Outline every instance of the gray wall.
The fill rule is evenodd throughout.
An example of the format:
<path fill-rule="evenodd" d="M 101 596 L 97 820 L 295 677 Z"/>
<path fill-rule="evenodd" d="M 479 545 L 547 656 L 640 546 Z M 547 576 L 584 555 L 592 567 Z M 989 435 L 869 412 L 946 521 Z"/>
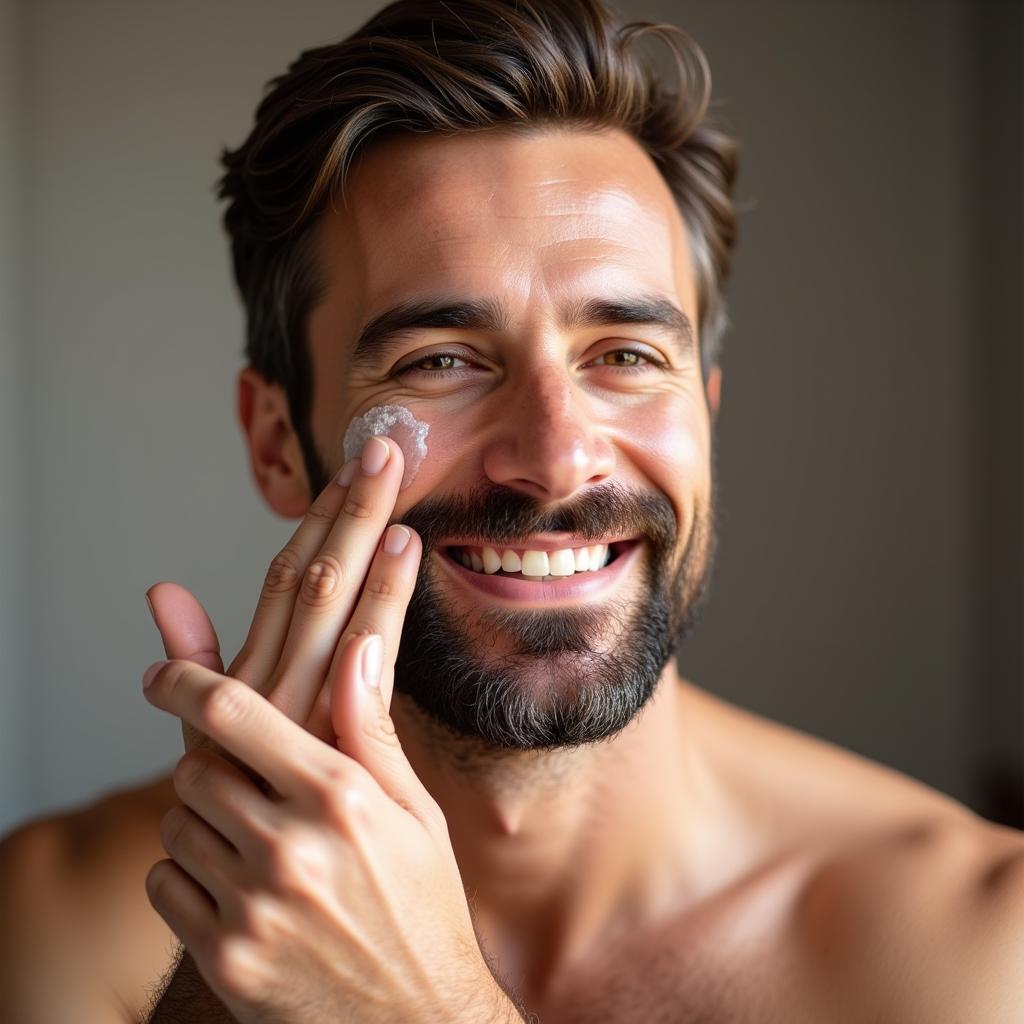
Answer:
<path fill-rule="evenodd" d="M 971 27 L 966 3 L 787 3 L 621 3 L 631 13 L 686 25 L 708 51 L 722 112 L 742 140 L 742 234 L 731 291 L 734 327 L 727 339 L 720 442 L 721 547 L 711 606 L 682 663 L 692 679 L 725 697 L 898 767 L 984 810 L 992 804 L 978 766 L 995 752 L 1004 781 L 1020 773 L 1019 669 L 997 657 L 983 661 L 994 610 L 1006 629 L 995 640 L 1020 652 L 1019 558 L 988 576 L 977 568 L 977 458 L 1019 425 L 1019 390 L 1002 396 L 1009 415 L 991 425 L 980 414 L 975 321 L 981 283 L 969 272 L 979 251 L 971 109 L 977 69 L 961 58 Z M 266 561 L 291 530 L 263 508 L 250 481 L 233 412 L 232 381 L 240 362 L 242 327 L 212 189 L 219 149 L 244 138 L 264 82 L 306 47 L 338 39 L 376 8 L 372 2 L 156 4 L 0 0 L 0 466 L 4 471 L 0 608 L 4 709 L 0 739 L 0 828 L 140 781 L 170 767 L 179 754 L 179 731 L 140 696 L 140 671 L 162 652 L 142 595 L 156 579 L 178 579 L 206 602 L 229 657 L 242 641 Z M 998 737 L 978 704 L 1000 708 Z M 1016 540 L 1020 518 L 1006 512 L 1003 529 Z M 997 335 L 1017 307 L 1006 297 Z"/>
<path fill-rule="evenodd" d="M 31 807 L 25 777 L 31 771 L 29 738 L 26 731 L 30 702 L 26 636 L 30 609 L 23 593 L 28 582 L 27 532 L 29 441 L 26 423 L 28 408 L 23 396 L 27 380 L 24 308 L 24 177 L 25 99 L 23 89 L 24 72 L 20 43 L 24 33 L 23 11 L 15 0 L 0 0 L 0 481 L 0 613 L 0 829 L 18 813 Z"/>

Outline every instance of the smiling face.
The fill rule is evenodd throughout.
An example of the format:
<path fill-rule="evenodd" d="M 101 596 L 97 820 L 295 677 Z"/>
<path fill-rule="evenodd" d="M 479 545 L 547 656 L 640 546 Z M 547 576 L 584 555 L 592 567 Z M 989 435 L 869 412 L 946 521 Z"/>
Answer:
<path fill-rule="evenodd" d="M 627 134 L 560 129 L 522 135 L 496 131 L 455 137 L 401 136 L 373 144 L 348 177 L 345 197 L 323 220 L 319 256 L 329 288 L 307 324 L 313 371 L 312 433 L 327 470 L 341 464 L 341 442 L 351 421 L 378 406 L 401 406 L 429 426 L 428 453 L 411 484 L 400 493 L 393 520 L 414 526 L 425 540 L 417 594 L 407 616 L 394 687 L 444 724 L 497 746 L 535 748 L 594 741 L 622 729 L 651 695 L 680 635 L 691 626 L 709 577 L 714 546 L 711 428 L 696 336 L 697 290 L 686 230 L 668 188 L 650 159 Z"/>

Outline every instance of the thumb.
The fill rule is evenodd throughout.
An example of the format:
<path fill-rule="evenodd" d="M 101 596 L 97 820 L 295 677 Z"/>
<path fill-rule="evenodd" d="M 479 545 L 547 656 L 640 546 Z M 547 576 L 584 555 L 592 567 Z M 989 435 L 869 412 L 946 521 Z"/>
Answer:
<path fill-rule="evenodd" d="M 159 582 L 147 591 L 146 597 L 156 625 L 162 639 L 167 658 L 189 660 L 220 673 L 224 671 L 217 634 L 209 617 L 202 605 L 187 589 L 171 582 Z"/>
<path fill-rule="evenodd" d="M 330 713 L 338 750 L 362 764 L 391 798 L 418 817 L 434 802 L 405 756 L 385 702 L 380 680 L 385 674 L 383 640 L 378 634 L 359 634 L 350 639 L 340 653 L 333 678 L 329 680 Z"/>
<path fill-rule="evenodd" d="M 224 673 L 218 637 L 210 618 L 201 604 L 187 589 L 173 582 L 158 582 L 147 591 L 146 596 L 154 621 L 161 636 L 167 658 L 189 660 L 219 673 Z M 182 721 L 182 733 L 186 751 L 201 747 L 217 750 L 216 745 L 187 722 Z"/>

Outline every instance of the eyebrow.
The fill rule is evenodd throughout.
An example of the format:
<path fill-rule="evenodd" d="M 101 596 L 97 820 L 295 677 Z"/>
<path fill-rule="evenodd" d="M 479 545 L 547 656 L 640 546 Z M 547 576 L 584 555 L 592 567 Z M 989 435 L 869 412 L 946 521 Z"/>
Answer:
<path fill-rule="evenodd" d="M 377 365 L 413 331 L 432 329 L 472 330 L 493 333 L 509 329 L 511 319 L 501 303 L 492 299 L 453 300 L 442 298 L 428 298 L 400 302 L 371 319 L 360 331 L 352 355 L 352 366 Z M 592 327 L 631 324 L 653 325 L 666 331 L 675 343 L 680 358 L 686 359 L 696 347 L 696 335 L 690 318 L 671 301 L 656 294 L 623 297 L 583 299 L 570 303 L 562 309 L 559 324 L 563 330 L 578 330 Z"/>

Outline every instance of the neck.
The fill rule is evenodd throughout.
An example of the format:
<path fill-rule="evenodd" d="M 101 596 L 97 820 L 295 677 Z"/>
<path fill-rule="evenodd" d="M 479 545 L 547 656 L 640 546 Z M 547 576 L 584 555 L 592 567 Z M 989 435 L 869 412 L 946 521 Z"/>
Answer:
<path fill-rule="evenodd" d="M 682 693 L 684 686 L 670 661 L 651 700 L 628 727 L 604 743 L 556 751 L 496 751 L 471 738 L 454 736 L 397 695 L 391 710 L 404 749 L 414 769 L 443 809 L 482 944 L 520 976 L 531 973 L 530 960 L 550 971 L 577 956 L 609 929 L 625 922 L 625 914 L 657 914 L 671 891 L 677 893 L 684 840 L 695 831 L 697 763 L 689 743 L 683 743 Z"/>

